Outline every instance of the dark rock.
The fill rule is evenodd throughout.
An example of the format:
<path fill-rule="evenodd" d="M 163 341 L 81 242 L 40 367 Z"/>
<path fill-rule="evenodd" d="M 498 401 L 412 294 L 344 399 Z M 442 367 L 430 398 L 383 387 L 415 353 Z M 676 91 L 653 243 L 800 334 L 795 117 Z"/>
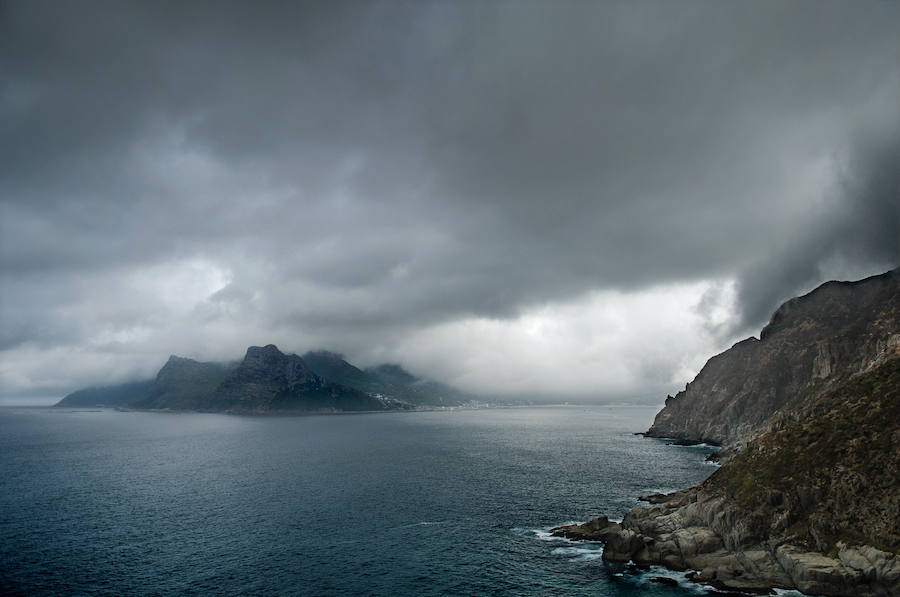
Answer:
<path fill-rule="evenodd" d="M 575 540 L 600 541 L 605 541 L 608 535 L 619 530 L 619 524 L 609 521 L 606 516 L 593 519 L 585 523 L 581 524 L 566 525 L 554 528 L 549 531 L 552 536 L 563 537 Z"/>
<path fill-rule="evenodd" d="M 667 502 L 684 494 L 683 490 L 667 494 L 657 493 L 637 497 L 639 500 L 653 504 L 659 504 Z"/>
<path fill-rule="evenodd" d="M 675 587 L 679 584 L 677 580 L 672 578 L 659 576 L 649 578 L 649 581 L 652 582 L 669 586 Z"/>

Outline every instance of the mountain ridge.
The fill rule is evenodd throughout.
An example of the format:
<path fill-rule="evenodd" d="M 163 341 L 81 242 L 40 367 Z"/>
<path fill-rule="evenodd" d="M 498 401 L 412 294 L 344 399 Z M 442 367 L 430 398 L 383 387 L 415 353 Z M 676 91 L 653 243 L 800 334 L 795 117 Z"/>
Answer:
<path fill-rule="evenodd" d="M 188 410 L 218 412 L 268 412 L 311 411 L 322 412 L 402 410 L 421 407 L 459 406 L 472 398 L 451 387 L 417 378 L 397 365 L 384 365 L 396 374 L 390 378 L 380 373 L 380 367 L 362 370 L 345 361 L 340 354 L 322 350 L 308 352 L 304 356 L 282 353 L 274 344 L 261 347 L 250 346 L 243 359 L 228 363 L 202 362 L 172 354 L 153 379 L 108 386 L 76 390 L 63 398 L 54 406 L 110 406 L 149 410 Z"/>

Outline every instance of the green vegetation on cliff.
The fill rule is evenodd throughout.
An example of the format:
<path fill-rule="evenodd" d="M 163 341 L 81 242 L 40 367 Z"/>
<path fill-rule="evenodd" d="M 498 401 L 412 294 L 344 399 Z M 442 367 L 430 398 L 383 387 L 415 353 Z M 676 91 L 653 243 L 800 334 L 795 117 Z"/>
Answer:
<path fill-rule="evenodd" d="M 895 357 L 869 371 L 850 378 L 820 394 L 812 393 L 784 413 L 777 414 L 772 423 L 772 429 L 749 444 L 703 484 L 703 489 L 721 493 L 747 513 L 750 520 L 762 536 L 792 541 L 824 553 L 834 552 L 838 541 L 850 544 L 865 543 L 893 553 L 900 553 L 900 393 L 900 358 Z"/>
<path fill-rule="evenodd" d="M 900 269 L 857 282 L 827 283 L 807 295 L 786 302 L 774 315 L 758 340 L 750 339 L 713 358 L 681 394 L 669 398 L 647 435 L 692 440 L 708 438 L 725 442 L 726 463 L 701 485 L 655 500 L 656 505 L 630 510 L 618 526 L 601 518 L 592 537 L 605 542 L 604 560 L 693 570 L 689 578 L 727 589 L 764 591 L 777 586 L 830 597 L 894 597 L 900 594 Z M 592 530 L 583 524 L 577 530 Z"/>

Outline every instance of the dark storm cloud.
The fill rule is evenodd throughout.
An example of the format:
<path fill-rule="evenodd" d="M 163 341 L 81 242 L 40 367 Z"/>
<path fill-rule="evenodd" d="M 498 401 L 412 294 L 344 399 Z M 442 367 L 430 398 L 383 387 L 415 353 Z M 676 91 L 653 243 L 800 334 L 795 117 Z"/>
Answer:
<path fill-rule="evenodd" d="M 827 278 L 856 279 L 867 273 L 860 265 L 876 266 L 876 270 L 886 270 L 900 265 L 900 121 L 860 140 L 844 164 L 839 185 L 823 210 L 809 215 L 809 225 L 803 228 L 776 253 L 741 272 L 739 296 L 743 309 L 743 324 L 755 327 L 773 312 L 773 307 L 793 296 L 809 290 Z"/>
<path fill-rule="evenodd" d="M 0 222 L 3 346 L 76 346 L 99 324 L 157 330 L 154 301 L 138 301 L 121 281 L 127 271 L 193 263 L 215 293 L 194 313 L 195 321 L 335 342 L 345 352 L 394 338 L 418 327 L 469 316 L 512 317 L 527 307 L 603 289 L 639 290 L 660 283 L 737 277 L 744 327 L 759 325 L 782 298 L 834 275 L 866 273 L 897 262 L 896 123 L 900 121 L 900 10 L 896 3 L 796 2 L 488 2 L 132 3 L 31 1 L 0 4 Z M 167 334 L 171 352 L 197 331 Z M 221 332 L 236 347 L 250 342 Z"/>

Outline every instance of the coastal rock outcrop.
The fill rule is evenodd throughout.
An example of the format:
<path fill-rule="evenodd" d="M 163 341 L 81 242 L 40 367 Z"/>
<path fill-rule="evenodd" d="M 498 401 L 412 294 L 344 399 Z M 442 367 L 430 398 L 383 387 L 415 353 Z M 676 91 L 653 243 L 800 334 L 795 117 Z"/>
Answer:
<path fill-rule="evenodd" d="M 604 560 L 615 562 L 634 562 L 640 565 L 658 564 L 677 570 L 692 570 L 689 578 L 728 589 L 763 592 L 771 588 L 795 588 L 805 593 L 839 597 L 885 597 L 900 594 L 900 449 L 900 345 L 880 356 L 881 364 L 833 386 L 821 394 L 808 394 L 775 416 L 766 429 L 699 486 L 664 497 L 651 496 L 657 504 L 629 511 L 622 522 L 595 539 L 605 541 Z M 605 517 L 592 525 L 605 527 Z"/>
<path fill-rule="evenodd" d="M 797 589 L 805 593 L 835 597 L 884 597 L 900 595 L 900 283 L 900 274 L 895 270 L 857 282 L 828 282 L 805 296 L 784 303 L 757 339 L 748 339 L 710 360 L 684 392 L 669 398 L 646 436 L 673 437 L 683 443 L 704 442 L 724 444 L 725 463 L 701 485 L 670 494 L 643 496 L 651 505 L 631 510 L 618 525 L 603 518 L 563 530 L 567 537 L 603 541 L 605 561 L 661 565 L 677 570 L 689 570 L 688 578 L 730 590 L 767 592 L 774 588 Z"/>
<path fill-rule="evenodd" d="M 562 537 L 575 540 L 594 541 L 606 541 L 610 535 L 621 532 L 621 527 L 618 523 L 610 521 L 605 516 L 593 519 L 585 523 L 579 524 L 573 524 L 556 527 L 550 530 L 551 535 L 557 537 Z"/>

